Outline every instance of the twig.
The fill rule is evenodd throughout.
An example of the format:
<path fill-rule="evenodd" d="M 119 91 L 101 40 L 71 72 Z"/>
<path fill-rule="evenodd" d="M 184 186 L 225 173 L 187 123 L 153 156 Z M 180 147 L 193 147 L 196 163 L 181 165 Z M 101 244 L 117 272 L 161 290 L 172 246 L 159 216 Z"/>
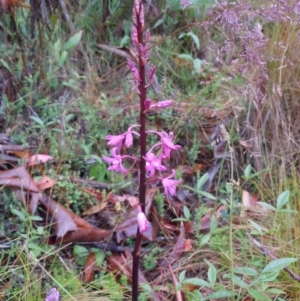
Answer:
<path fill-rule="evenodd" d="M 269 251 L 268 252 L 267 248 L 262 245 L 254 238 L 248 233 L 246 233 L 246 234 L 254 245 L 255 245 L 267 256 L 271 259 L 274 260 L 279 259 L 276 256 Z M 289 273 L 292 278 L 297 281 L 300 282 L 300 276 L 293 272 L 290 268 L 286 267 L 283 269 L 288 273 Z"/>

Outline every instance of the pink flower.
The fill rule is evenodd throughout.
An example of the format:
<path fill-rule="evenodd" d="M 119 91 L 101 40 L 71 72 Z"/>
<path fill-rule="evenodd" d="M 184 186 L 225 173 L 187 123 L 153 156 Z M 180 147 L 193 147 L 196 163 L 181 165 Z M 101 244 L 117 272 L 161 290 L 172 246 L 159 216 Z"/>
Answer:
<path fill-rule="evenodd" d="M 150 105 L 150 108 L 164 108 L 172 105 L 173 101 L 171 100 L 163 100 L 165 101 L 161 101 L 154 104 Z"/>
<path fill-rule="evenodd" d="M 162 180 L 162 184 L 165 190 L 164 191 L 165 194 L 169 194 L 168 193 L 172 196 L 174 196 L 176 192 L 176 186 L 180 184 L 181 183 L 181 179 L 179 180 L 172 179 L 175 175 L 175 170 L 172 170 L 172 174 Z"/>
<path fill-rule="evenodd" d="M 133 75 L 134 81 L 134 87 L 135 91 L 139 94 L 140 93 L 138 89 L 138 87 L 140 83 L 140 78 L 138 70 L 135 65 L 135 62 L 131 61 L 133 60 L 127 59 L 127 63 Z"/>
<path fill-rule="evenodd" d="M 165 155 L 165 158 L 170 158 L 170 154 L 171 150 L 175 150 L 181 148 L 181 146 L 179 145 L 174 145 L 174 143 L 172 141 L 173 137 L 173 133 L 167 134 L 166 132 L 162 132 L 161 134 L 160 132 L 161 140 L 162 144 Z"/>
<path fill-rule="evenodd" d="M 110 171 L 122 172 L 123 174 L 127 174 L 129 170 L 128 170 L 123 166 L 122 161 L 124 156 L 122 157 L 121 155 L 117 154 L 117 147 L 113 147 L 111 151 L 112 158 L 108 157 L 104 155 L 102 157 L 105 162 L 111 165 L 110 166 L 108 169 Z"/>
<path fill-rule="evenodd" d="M 108 135 L 104 138 L 107 140 L 109 140 L 109 143 L 108 141 L 107 145 L 112 146 L 116 146 L 120 151 L 124 137 L 124 134 L 119 134 L 121 135 Z"/>
<path fill-rule="evenodd" d="M 155 173 L 156 170 L 163 171 L 167 170 L 166 169 L 166 167 L 161 164 L 161 157 L 156 157 L 154 153 L 150 152 L 148 152 L 144 158 L 146 161 L 146 170 L 149 171 L 149 177 L 153 177 Z"/>
<path fill-rule="evenodd" d="M 188 0 L 180 0 L 180 5 L 181 5 L 183 10 L 187 8 L 189 6 L 193 4 Z"/>
<path fill-rule="evenodd" d="M 59 296 L 59 291 L 54 287 L 52 288 L 51 288 L 47 294 L 47 296 L 45 300 L 46 301 L 59 301 L 60 295 Z"/>
<path fill-rule="evenodd" d="M 137 220 L 139 229 L 141 233 L 142 233 L 148 230 L 149 228 L 149 223 L 144 213 L 143 213 L 140 205 L 138 205 L 138 211 Z"/>

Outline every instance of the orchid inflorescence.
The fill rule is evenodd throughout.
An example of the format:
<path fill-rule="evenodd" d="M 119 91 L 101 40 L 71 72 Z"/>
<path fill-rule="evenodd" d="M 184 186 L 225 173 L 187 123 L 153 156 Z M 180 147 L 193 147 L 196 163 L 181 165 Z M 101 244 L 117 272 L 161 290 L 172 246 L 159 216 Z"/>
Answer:
<path fill-rule="evenodd" d="M 141 0 L 135 0 L 133 7 L 133 23 L 131 31 L 131 37 L 134 59 L 127 59 L 128 66 L 133 76 L 134 87 L 133 88 L 140 97 L 140 124 L 136 124 L 130 125 L 126 132 L 116 135 L 109 135 L 105 137 L 107 141 L 107 145 L 111 147 L 110 156 L 102 156 L 103 160 L 109 164 L 108 170 L 121 173 L 125 175 L 129 174 L 133 169 L 137 162 L 139 162 L 140 180 L 140 185 L 145 185 L 141 175 L 150 176 L 152 183 L 155 181 L 161 182 L 164 189 L 164 194 L 173 196 L 176 192 L 176 186 L 182 182 L 175 179 L 175 170 L 171 170 L 170 174 L 166 176 L 161 175 L 162 172 L 167 172 L 168 168 L 165 165 L 166 160 L 170 160 L 171 151 L 179 149 L 179 145 L 174 144 L 173 139 L 173 133 L 161 132 L 153 130 L 145 131 L 145 116 L 150 109 L 160 109 L 168 107 L 173 104 L 173 100 L 165 100 L 154 103 L 146 97 L 146 91 L 152 84 L 155 76 L 156 68 L 152 65 L 147 68 L 149 72 L 145 72 L 150 50 L 150 34 L 149 30 L 144 31 L 144 8 Z M 122 150 L 124 147 L 129 148 L 133 145 L 134 136 L 138 138 L 141 149 L 140 153 L 140 157 L 126 154 L 122 155 Z M 153 134 L 158 137 L 158 141 L 146 152 L 146 135 Z M 142 220 L 141 215 L 144 205 L 141 201 L 141 207 L 139 207 L 138 220 Z M 147 227 L 140 226 L 143 222 L 138 222 L 140 231 L 143 232 Z M 148 77 L 147 84 L 144 76 Z M 145 192 L 142 188 L 140 191 Z"/>
<path fill-rule="evenodd" d="M 132 59 L 127 60 L 128 66 L 133 76 L 133 88 L 139 96 L 140 103 L 140 113 L 139 124 L 130 125 L 126 132 L 116 135 L 106 135 L 107 145 L 111 147 L 110 157 L 106 156 L 102 157 L 105 162 L 109 164 L 108 170 L 116 172 L 121 172 L 124 176 L 131 172 L 136 164 L 139 163 L 139 204 L 137 208 L 137 221 L 138 225 L 132 264 L 132 301 L 138 301 L 139 264 L 140 252 L 142 238 L 142 234 L 149 229 L 149 223 L 144 212 L 146 203 L 146 177 L 151 178 L 151 182 L 161 182 L 164 189 L 165 195 L 175 195 L 177 186 L 182 181 L 175 179 L 175 170 L 172 169 L 170 173 L 166 175 L 161 172 L 167 173 L 168 168 L 165 164 L 166 160 L 170 160 L 170 155 L 172 151 L 181 148 L 173 142 L 173 133 L 161 132 L 153 130 L 146 131 L 146 115 L 150 109 L 159 109 L 171 106 L 173 102 L 172 100 L 165 100 L 152 103 L 151 99 L 147 99 L 147 90 L 156 80 L 155 74 L 156 70 L 155 66 L 147 64 L 149 54 L 151 49 L 150 42 L 150 34 L 149 29 L 145 31 L 144 16 L 144 8 L 142 0 L 133 0 L 133 6 L 131 36 L 132 46 Z M 134 136 L 138 138 L 140 148 L 139 157 L 132 155 L 122 153 L 123 147 L 130 148 L 133 144 Z M 147 152 L 147 135 L 153 134 L 158 137 L 157 141 Z M 185 8 L 189 5 L 188 1 L 180 1 Z M 127 167 L 127 161 L 130 161 L 131 166 Z"/>
<path fill-rule="evenodd" d="M 121 150 L 124 143 L 127 148 L 132 147 L 133 141 L 133 135 L 140 136 L 138 132 L 131 129 L 139 125 L 132 125 L 126 132 L 118 135 L 110 135 L 106 136 L 109 146 L 113 147 L 111 150 L 111 157 L 103 156 L 103 160 L 110 165 L 108 169 L 110 171 L 120 172 L 126 175 L 131 171 L 134 166 L 140 159 L 131 155 L 121 155 Z M 157 170 L 158 172 L 167 171 L 167 167 L 162 164 L 162 159 L 170 159 L 170 155 L 172 150 L 180 149 L 180 146 L 173 143 L 173 133 L 160 132 L 156 131 L 148 131 L 147 133 L 157 134 L 160 139 L 160 141 L 154 144 L 146 154 L 143 159 L 146 160 L 146 169 L 148 173 L 148 177 L 154 177 Z M 182 181 L 173 179 L 176 171 L 172 170 L 171 174 L 165 178 L 157 177 L 157 179 L 161 181 L 166 194 L 174 195 L 176 191 L 176 186 Z M 128 159 L 133 161 L 132 165 L 130 169 L 126 169 L 123 164 L 123 161 Z M 154 151 L 155 147 L 159 149 L 155 153 Z"/>

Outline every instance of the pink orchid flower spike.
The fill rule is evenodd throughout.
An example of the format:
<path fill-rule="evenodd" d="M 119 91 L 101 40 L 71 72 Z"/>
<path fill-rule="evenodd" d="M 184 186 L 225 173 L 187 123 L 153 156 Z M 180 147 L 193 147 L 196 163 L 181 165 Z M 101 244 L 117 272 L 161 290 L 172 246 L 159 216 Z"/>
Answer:
<path fill-rule="evenodd" d="M 148 230 L 149 228 L 149 223 L 145 215 L 142 211 L 142 209 L 140 205 L 138 205 L 138 211 L 137 220 L 139 229 L 141 233 L 142 233 Z"/>
<path fill-rule="evenodd" d="M 164 191 L 165 194 L 171 194 L 169 195 L 174 196 L 176 193 L 176 186 L 180 184 L 181 183 L 181 179 L 179 180 L 175 180 L 174 178 L 175 174 L 175 170 L 172 170 L 172 174 L 162 180 L 162 184 L 165 190 Z"/>

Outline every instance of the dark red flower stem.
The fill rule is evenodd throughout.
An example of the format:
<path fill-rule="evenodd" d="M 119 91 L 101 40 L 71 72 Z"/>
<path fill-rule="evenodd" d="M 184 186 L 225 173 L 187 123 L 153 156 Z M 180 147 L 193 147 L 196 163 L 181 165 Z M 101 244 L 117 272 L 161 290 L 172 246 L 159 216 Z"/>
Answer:
<path fill-rule="evenodd" d="M 139 195 L 139 202 L 141 206 L 143 212 L 145 212 L 146 183 L 146 162 L 144 158 L 146 155 L 146 109 L 145 104 L 147 91 L 146 84 L 146 74 L 145 70 L 146 60 L 143 53 L 141 53 L 140 49 L 137 45 L 138 51 L 138 58 L 139 72 L 140 82 L 139 86 L 140 106 L 140 154 Z M 138 301 L 138 288 L 139 280 L 138 282 L 139 264 L 140 254 L 142 238 L 142 233 L 140 232 L 138 226 L 133 257 L 132 280 L 132 301 Z M 136 24 L 138 39 L 138 44 L 143 45 L 143 25 L 140 20 L 139 16 L 140 10 L 141 12 L 142 1 L 139 1 L 139 11 L 136 11 Z"/>

